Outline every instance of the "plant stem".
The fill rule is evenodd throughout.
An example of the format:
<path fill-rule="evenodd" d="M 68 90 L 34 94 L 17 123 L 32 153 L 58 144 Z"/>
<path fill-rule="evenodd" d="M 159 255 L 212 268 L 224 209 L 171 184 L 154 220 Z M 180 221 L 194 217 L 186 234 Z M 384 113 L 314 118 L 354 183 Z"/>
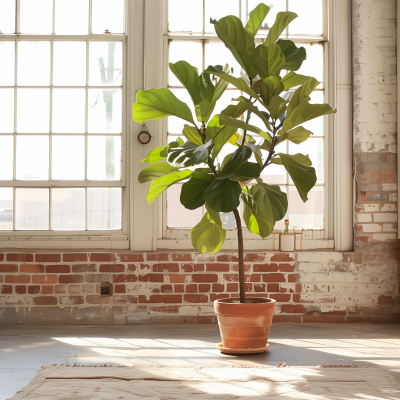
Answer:
<path fill-rule="evenodd" d="M 241 221 L 238 209 L 234 209 L 233 212 L 235 217 L 237 228 L 238 245 L 239 271 L 239 285 L 240 299 L 240 303 L 245 303 L 245 286 L 244 269 L 243 238 Z"/>

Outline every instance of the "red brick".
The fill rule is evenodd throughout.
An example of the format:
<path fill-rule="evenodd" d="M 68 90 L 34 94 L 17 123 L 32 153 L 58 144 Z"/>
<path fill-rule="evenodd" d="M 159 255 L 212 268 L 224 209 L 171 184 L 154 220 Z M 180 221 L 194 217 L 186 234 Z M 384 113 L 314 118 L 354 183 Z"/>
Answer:
<path fill-rule="evenodd" d="M 245 292 L 252 292 L 253 290 L 253 284 L 251 283 L 245 283 Z"/>
<path fill-rule="evenodd" d="M 209 284 L 199 284 L 199 292 L 202 293 L 209 293 L 211 289 L 211 285 Z"/>
<path fill-rule="evenodd" d="M 74 283 L 82 283 L 84 280 L 84 276 L 82 275 L 60 275 L 59 278 L 59 283 L 65 283 L 63 284 Z"/>
<path fill-rule="evenodd" d="M 285 322 L 289 322 L 289 316 L 285 315 L 273 315 L 273 323 Z"/>
<path fill-rule="evenodd" d="M 294 272 L 295 266 L 296 265 L 286 264 L 279 264 L 279 271 L 282 272 Z"/>
<path fill-rule="evenodd" d="M 393 304 L 393 297 L 391 296 L 386 296 L 382 295 L 378 297 L 378 304 L 381 305 L 386 305 Z"/>
<path fill-rule="evenodd" d="M 150 264 L 140 264 L 140 270 L 145 271 L 143 270 L 150 271 L 150 266 L 151 268 Z"/>
<path fill-rule="evenodd" d="M 167 253 L 147 253 L 146 257 L 147 261 L 169 261 L 169 254 Z"/>
<path fill-rule="evenodd" d="M 4 265 L 0 265 L 0 273 L 9 273 L 18 272 L 18 265 L 6 264 L 2 264 Z"/>
<path fill-rule="evenodd" d="M 158 288 L 152 288 L 151 291 L 151 293 L 160 293 L 160 289 Z"/>
<path fill-rule="evenodd" d="M 244 259 L 245 262 L 261 262 L 265 260 L 266 253 L 247 253 Z"/>
<path fill-rule="evenodd" d="M 213 302 L 216 300 L 225 298 L 229 297 L 225 294 L 217 294 L 211 293 L 210 296 L 210 301 Z"/>
<path fill-rule="evenodd" d="M 61 262 L 61 255 L 59 254 L 35 254 L 35 261 L 38 262 Z"/>
<path fill-rule="evenodd" d="M 289 294 L 282 294 L 276 293 L 278 294 L 273 293 L 275 294 L 270 294 L 269 297 L 276 300 L 278 302 L 289 302 L 291 297 L 291 295 Z"/>
<path fill-rule="evenodd" d="M 33 262 L 33 254 L 17 253 L 8 253 L 6 257 L 7 261 L 16 262 Z"/>
<path fill-rule="evenodd" d="M 293 294 L 293 302 L 298 303 L 302 302 L 301 301 L 301 294 Z"/>
<path fill-rule="evenodd" d="M 194 267 L 193 264 L 183 264 L 182 266 L 181 264 L 182 271 L 188 273 L 192 272 L 194 271 Z"/>
<path fill-rule="evenodd" d="M 122 274 L 118 275 L 113 275 L 113 281 L 114 283 L 127 282 L 135 282 L 139 279 L 138 278 L 136 275 L 132 274 Z"/>
<path fill-rule="evenodd" d="M 267 274 L 264 274 L 263 277 L 263 281 L 266 282 L 286 282 L 285 275 L 281 273 L 271 273 Z"/>
<path fill-rule="evenodd" d="M 279 292 L 280 290 L 280 285 L 277 283 L 268 283 L 267 287 L 267 291 L 270 292 Z"/>
<path fill-rule="evenodd" d="M 46 273 L 56 273 L 60 274 L 65 273 L 70 273 L 71 268 L 70 267 L 69 265 L 47 265 L 46 268 Z"/>
<path fill-rule="evenodd" d="M 91 253 L 90 256 L 90 261 L 99 262 L 112 262 L 116 260 L 115 255 L 116 254 L 110 253 Z"/>
<path fill-rule="evenodd" d="M 225 288 L 224 289 L 224 284 L 213 284 L 212 287 L 212 291 L 215 292 L 224 292 Z"/>
<path fill-rule="evenodd" d="M 299 323 L 303 322 L 303 316 L 295 315 L 289 315 L 289 322 L 292 323 Z"/>
<path fill-rule="evenodd" d="M 250 282 L 261 282 L 261 278 L 263 276 L 259 274 L 253 274 L 251 275 L 250 276 Z"/>
<path fill-rule="evenodd" d="M 144 254 L 142 253 L 130 253 L 128 254 L 119 254 L 120 261 L 123 262 L 144 262 Z"/>
<path fill-rule="evenodd" d="M 185 291 L 184 285 L 182 284 L 175 284 L 174 287 L 174 293 L 184 293 Z"/>
<path fill-rule="evenodd" d="M 26 294 L 27 290 L 27 287 L 23 285 L 17 285 L 15 288 L 15 292 L 18 294 Z"/>
<path fill-rule="evenodd" d="M 193 261 L 194 259 L 193 253 L 173 253 L 172 256 L 172 261 Z"/>
<path fill-rule="evenodd" d="M 296 283 L 295 288 L 295 292 L 297 293 L 301 293 L 302 291 L 302 284 L 298 283 Z"/>
<path fill-rule="evenodd" d="M 186 286 L 186 293 L 197 293 L 198 289 L 197 285 L 195 284 L 189 284 L 187 285 Z"/>
<path fill-rule="evenodd" d="M 67 305 L 73 305 L 84 304 L 84 297 L 82 296 L 61 296 L 60 299 L 60 304 Z"/>
<path fill-rule="evenodd" d="M 101 265 L 100 266 L 100 272 L 111 272 L 113 273 L 124 272 L 125 268 L 124 265 L 120 264 L 103 264 Z"/>
<path fill-rule="evenodd" d="M 229 254 L 220 254 L 222 255 L 217 255 L 217 261 L 226 262 L 238 262 L 239 260 L 237 255 Z"/>
<path fill-rule="evenodd" d="M 283 262 L 288 261 L 295 261 L 289 254 L 285 253 L 276 253 L 271 257 L 271 261 Z"/>
<path fill-rule="evenodd" d="M 300 274 L 288 274 L 288 282 L 299 282 L 300 278 Z"/>
<path fill-rule="evenodd" d="M 43 265 L 33 264 L 24 264 L 20 265 L 20 272 L 27 273 L 44 273 L 44 267 Z"/>
<path fill-rule="evenodd" d="M 4 254 L 0 254 L 0 262 L 3 262 L 4 260 Z"/>
<path fill-rule="evenodd" d="M 180 274 L 166 274 L 166 278 L 170 280 L 168 281 L 171 283 L 184 283 L 188 275 Z"/>
<path fill-rule="evenodd" d="M 160 306 L 149 306 L 149 310 L 152 312 L 159 313 L 165 313 L 178 314 L 179 312 L 180 306 L 175 306 L 177 305 L 171 306 L 172 305 L 164 306 L 166 305 L 162 305 Z"/>
<path fill-rule="evenodd" d="M 72 294 L 76 294 L 80 293 L 80 285 L 69 285 L 68 288 L 69 293 Z"/>
<path fill-rule="evenodd" d="M 56 305 L 57 303 L 57 297 L 51 296 L 42 296 L 40 297 L 35 297 L 33 298 L 35 306 L 36 305 Z"/>
<path fill-rule="evenodd" d="M 207 295 L 195 294 L 185 294 L 184 297 L 184 302 L 195 303 L 208 303 L 208 297 Z"/>
<path fill-rule="evenodd" d="M 55 293 L 58 294 L 64 294 L 66 290 L 66 285 L 55 285 Z"/>
<path fill-rule="evenodd" d="M 85 262 L 88 260 L 88 256 L 87 253 L 66 253 L 68 254 L 63 254 L 63 261 L 66 262 Z"/>
<path fill-rule="evenodd" d="M 292 305 L 290 304 L 283 304 L 281 307 L 281 311 L 285 313 L 304 313 L 306 310 L 304 306 L 299 304 Z"/>
<path fill-rule="evenodd" d="M 10 285 L 2 285 L 1 287 L 1 291 L 0 293 L 3 294 L 11 294 L 12 292 L 12 286 Z"/>
<path fill-rule="evenodd" d="M 206 271 L 209 272 L 229 272 L 229 264 L 206 264 Z"/>
<path fill-rule="evenodd" d="M 30 276 L 28 275 L 6 275 L 5 278 L 5 283 L 30 283 Z"/>
<path fill-rule="evenodd" d="M 264 284 L 254 284 L 254 291 L 257 292 L 265 292 L 266 290 L 266 285 Z"/>
<path fill-rule="evenodd" d="M 154 264 L 153 267 L 153 271 L 156 272 L 179 272 L 179 265 L 176 263 L 172 263 L 168 264 L 166 263 L 162 263 L 160 264 Z"/>
<path fill-rule="evenodd" d="M 106 296 L 102 297 L 101 295 L 87 295 L 86 298 L 86 302 L 90 304 L 109 304 L 111 296 Z"/>
<path fill-rule="evenodd" d="M 138 275 L 138 278 L 139 282 L 164 282 L 164 274 L 146 274 L 142 275 Z"/>
<path fill-rule="evenodd" d="M 34 285 L 36 286 L 28 286 L 28 293 L 31 294 L 39 294 L 40 292 L 40 286 L 38 285 Z"/>
<path fill-rule="evenodd" d="M 163 298 L 163 302 L 166 303 L 182 303 L 182 295 L 170 294 L 172 295 L 164 295 Z"/>
<path fill-rule="evenodd" d="M 148 298 L 144 295 L 139 295 L 138 297 L 139 303 L 163 303 L 163 295 L 150 295 Z"/>
<path fill-rule="evenodd" d="M 209 283 L 218 282 L 218 275 L 214 274 L 194 274 L 196 275 L 192 275 L 192 281 L 195 282 Z"/>
<path fill-rule="evenodd" d="M 239 281 L 239 277 L 238 274 L 223 274 L 223 279 L 227 282 L 237 282 Z"/>
<path fill-rule="evenodd" d="M 205 265 L 203 264 L 194 264 L 194 272 L 201 272 L 205 270 Z"/>
<path fill-rule="evenodd" d="M 137 270 L 137 266 L 134 264 L 128 264 L 127 269 L 128 272 L 133 272 Z"/>
<path fill-rule="evenodd" d="M 171 293 L 173 292 L 173 288 L 172 285 L 162 285 L 161 288 L 161 293 Z"/>
<path fill-rule="evenodd" d="M 72 267 L 72 271 L 73 273 L 90 272 L 97 272 L 97 268 L 95 264 L 81 264 L 79 265 L 73 265 Z"/>
<path fill-rule="evenodd" d="M 265 264 L 254 264 L 253 267 L 253 271 L 256 272 L 277 272 L 279 268 L 278 269 L 278 264 L 274 263 L 269 263 Z"/>
<path fill-rule="evenodd" d="M 234 293 L 238 292 L 239 288 L 239 285 L 236 283 L 228 283 L 227 286 L 227 292 L 236 292 Z"/>
<path fill-rule="evenodd" d="M 53 294 L 53 290 L 54 290 L 53 286 L 49 286 L 45 285 L 47 286 L 42 286 L 41 290 L 41 294 Z"/>
<path fill-rule="evenodd" d="M 198 323 L 201 324 L 217 324 L 217 317 L 215 316 L 199 316 L 198 319 Z"/>
<path fill-rule="evenodd" d="M 244 264 L 244 271 L 246 272 L 250 272 L 251 270 L 251 264 Z M 231 268 L 231 271 L 236 272 L 240 271 L 239 270 L 239 268 L 238 264 L 234 264 Z"/>
<path fill-rule="evenodd" d="M 314 317 L 310 315 L 304 315 L 303 317 L 303 321 L 306 322 L 323 322 L 338 323 L 345 322 L 346 319 L 345 316 L 329 315 L 324 315 L 324 314 L 320 316 L 322 317 Z"/>

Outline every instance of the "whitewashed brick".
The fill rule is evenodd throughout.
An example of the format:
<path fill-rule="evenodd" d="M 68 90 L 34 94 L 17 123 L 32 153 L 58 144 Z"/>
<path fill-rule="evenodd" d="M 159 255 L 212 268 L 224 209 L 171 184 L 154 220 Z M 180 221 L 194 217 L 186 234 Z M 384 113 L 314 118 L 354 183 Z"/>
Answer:
<path fill-rule="evenodd" d="M 357 214 L 357 222 L 364 223 L 372 222 L 372 214 L 360 213 L 361 214 Z"/>
<path fill-rule="evenodd" d="M 363 232 L 368 233 L 382 232 L 382 226 L 378 224 L 363 224 L 362 227 Z"/>
<path fill-rule="evenodd" d="M 390 201 L 397 202 L 397 193 L 390 193 L 389 196 Z"/>
<path fill-rule="evenodd" d="M 373 233 L 372 238 L 374 241 L 383 242 L 389 242 L 396 241 L 397 239 L 397 234 L 392 234 L 386 233 L 388 234 L 374 234 Z"/>
<path fill-rule="evenodd" d="M 378 213 L 374 214 L 374 222 L 396 222 L 397 220 L 397 213 Z"/>
<path fill-rule="evenodd" d="M 383 232 L 397 232 L 397 224 L 383 224 Z"/>
<path fill-rule="evenodd" d="M 199 311 L 199 307 L 197 306 L 192 306 L 187 305 L 183 306 L 180 306 L 179 309 L 179 315 L 182 316 L 197 316 Z"/>
<path fill-rule="evenodd" d="M 213 306 L 199 306 L 199 315 L 215 315 L 214 308 Z"/>
<path fill-rule="evenodd" d="M 364 207 L 365 212 L 379 212 L 381 206 L 378 204 L 365 204 Z"/>
<path fill-rule="evenodd" d="M 384 212 L 388 212 L 397 211 L 397 204 L 384 204 L 383 206 L 382 204 L 381 211 Z"/>
<path fill-rule="evenodd" d="M 298 261 L 301 262 L 319 262 L 323 263 L 326 262 L 326 263 L 330 262 L 341 261 L 342 257 L 341 253 L 335 252 L 299 252 L 298 255 Z"/>
<path fill-rule="evenodd" d="M 312 272 L 316 273 L 321 272 L 325 272 L 329 271 L 329 264 L 325 263 L 317 263 L 312 262 L 308 263 L 300 263 L 299 266 L 299 271 L 305 271 L 310 273 Z"/>
<path fill-rule="evenodd" d="M 395 183 L 383 183 L 382 186 L 382 190 L 385 191 L 396 191 L 397 189 L 397 184 Z"/>

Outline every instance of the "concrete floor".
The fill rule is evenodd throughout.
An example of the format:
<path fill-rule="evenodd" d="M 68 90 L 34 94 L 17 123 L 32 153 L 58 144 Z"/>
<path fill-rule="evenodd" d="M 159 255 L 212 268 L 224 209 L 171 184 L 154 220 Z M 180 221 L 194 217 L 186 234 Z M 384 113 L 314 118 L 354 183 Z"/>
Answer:
<path fill-rule="evenodd" d="M 90 355 L 90 357 L 74 358 L 69 359 L 69 363 L 127 365 L 204 366 L 223 367 L 234 363 L 246 365 L 265 365 L 276 366 L 284 361 L 288 366 L 303 365 L 313 366 L 323 364 L 355 364 L 361 366 L 371 366 L 383 368 L 400 381 L 400 324 L 326 324 L 322 323 L 286 324 L 273 324 L 269 341 L 271 346 L 268 352 L 256 355 L 238 356 L 222 355 L 215 347 L 220 341 L 218 326 L 213 325 L 123 326 L 91 327 L 0 327 L 0 400 L 9 399 L 21 388 L 28 384 L 43 365 L 54 363 L 63 364 L 66 360 L 65 356 Z"/>

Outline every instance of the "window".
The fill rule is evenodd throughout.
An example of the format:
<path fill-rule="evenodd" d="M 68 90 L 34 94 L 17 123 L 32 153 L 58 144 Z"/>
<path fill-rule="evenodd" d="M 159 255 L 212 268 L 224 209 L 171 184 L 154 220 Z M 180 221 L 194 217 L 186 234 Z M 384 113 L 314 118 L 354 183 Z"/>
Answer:
<path fill-rule="evenodd" d="M 0 105 L 2 112 L 0 123 L 0 236 L 10 238 L 61 236 L 68 237 L 122 237 L 127 230 L 122 217 L 126 205 L 124 200 L 125 174 L 124 144 L 126 140 L 125 62 L 126 58 L 124 0 L 5 0 L 0 3 L 0 60 Z"/>
<path fill-rule="evenodd" d="M 229 51 L 216 35 L 209 18 L 218 19 L 226 15 L 237 15 L 246 25 L 248 13 L 259 4 L 260 0 L 195 0 L 188 2 L 184 0 L 168 0 L 168 25 L 166 33 L 168 40 L 166 52 L 169 62 L 175 62 L 182 59 L 197 67 L 200 74 L 208 65 L 227 64 L 234 69 L 234 75 L 239 77 L 241 68 Z M 279 166 L 269 166 L 265 171 L 264 181 L 273 184 L 278 184 L 288 195 L 289 204 L 287 216 L 293 228 L 308 230 L 303 235 L 305 239 L 328 239 L 328 227 L 331 222 L 328 210 L 333 205 L 329 195 L 329 186 L 325 184 L 329 179 L 329 161 L 332 155 L 331 150 L 326 139 L 329 135 L 328 118 L 324 117 L 305 123 L 304 127 L 314 133 L 308 141 L 300 145 L 296 145 L 287 141 L 280 150 L 292 154 L 300 153 L 309 154 L 317 173 L 318 180 L 316 185 L 309 194 L 309 199 L 306 204 L 301 200 L 293 183 L 283 167 Z M 313 96 L 312 102 L 317 103 L 329 102 L 325 77 L 327 73 L 328 63 L 328 43 L 327 4 L 326 0 L 308 0 L 300 2 L 296 0 L 276 0 L 268 2 L 272 7 L 256 37 L 256 44 L 261 44 L 261 38 L 265 37 L 278 12 L 290 10 L 297 13 L 299 17 L 291 23 L 280 38 L 294 40 L 298 46 L 305 46 L 307 53 L 307 58 L 298 73 L 315 77 L 321 82 Z M 198 223 L 205 210 L 199 209 L 192 211 L 186 209 L 179 203 L 180 185 L 175 185 L 164 194 L 163 213 L 163 237 L 169 239 L 187 238 L 190 233 L 189 229 Z M 194 108 L 187 92 L 173 74 L 168 71 L 168 86 L 178 98 L 190 106 L 195 116 Z M 177 117 L 170 117 L 164 127 L 166 133 L 166 141 L 171 142 L 181 135 L 183 124 Z M 213 114 L 217 114 L 230 104 L 234 103 L 233 99 L 241 95 L 240 91 L 230 85 L 218 103 Z M 226 228 L 235 228 L 234 214 L 226 214 L 222 216 Z M 252 116 L 249 124 L 263 126 L 256 116 Z M 284 219 L 276 224 L 275 230 L 284 230 Z M 263 241 L 267 248 L 274 248 L 272 239 Z M 261 240 L 247 232 L 246 239 Z M 227 238 L 235 239 L 235 232 L 228 232 Z M 218 157 L 220 162 L 226 154 L 222 151 Z M 254 135 L 255 140 L 261 140 Z M 333 240 L 328 245 L 333 246 Z"/>

